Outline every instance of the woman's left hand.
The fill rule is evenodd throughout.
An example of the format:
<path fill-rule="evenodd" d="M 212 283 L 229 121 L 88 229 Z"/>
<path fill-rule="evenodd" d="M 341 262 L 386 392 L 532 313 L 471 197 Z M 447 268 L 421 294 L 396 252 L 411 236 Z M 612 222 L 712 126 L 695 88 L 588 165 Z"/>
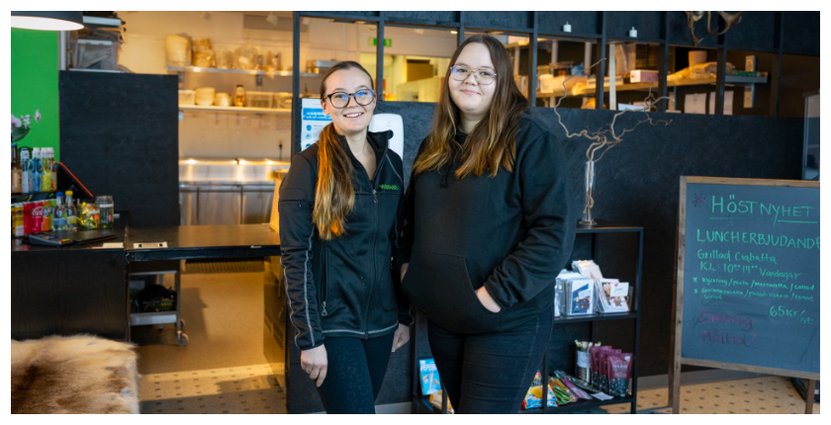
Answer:
<path fill-rule="evenodd" d="M 489 311 L 493 313 L 498 313 L 501 309 L 491 296 L 487 291 L 483 285 L 476 292 L 477 297 L 482 305 Z"/>
<path fill-rule="evenodd" d="M 395 331 L 393 343 L 392 348 L 392 352 L 394 352 L 398 349 L 405 345 L 409 341 L 410 337 L 409 327 L 403 324 L 399 324 L 397 330 Z"/>

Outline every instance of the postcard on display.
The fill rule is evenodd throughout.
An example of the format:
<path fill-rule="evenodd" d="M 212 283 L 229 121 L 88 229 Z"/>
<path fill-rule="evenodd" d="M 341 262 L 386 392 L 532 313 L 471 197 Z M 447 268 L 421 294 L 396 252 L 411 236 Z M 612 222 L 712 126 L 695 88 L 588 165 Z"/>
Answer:
<path fill-rule="evenodd" d="M 592 260 L 576 260 L 572 262 L 572 268 L 583 276 L 593 279 L 597 280 L 603 278 L 599 265 Z"/>
<path fill-rule="evenodd" d="M 584 315 L 594 313 L 594 280 L 582 277 L 569 280 L 566 286 L 567 305 L 566 315 Z"/>
<path fill-rule="evenodd" d="M 629 312 L 629 307 L 628 302 L 629 286 L 628 282 L 621 282 L 617 279 L 601 279 L 596 282 L 596 293 L 599 301 L 598 306 L 598 310 L 607 313 L 612 313 Z"/>

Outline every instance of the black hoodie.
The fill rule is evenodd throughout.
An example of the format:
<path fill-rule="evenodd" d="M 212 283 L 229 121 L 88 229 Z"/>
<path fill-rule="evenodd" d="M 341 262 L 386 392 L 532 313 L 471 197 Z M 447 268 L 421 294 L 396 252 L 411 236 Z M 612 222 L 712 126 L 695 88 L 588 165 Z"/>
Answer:
<path fill-rule="evenodd" d="M 544 310 L 552 310 L 555 278 L 570 256 L 575 234 L 576 218 L 569 202 L 563 150 L 548 124 L 526 112 L 520 119 L 516 145 L 516 159 L 512 173 L 500 168 L 496 176 L 471 174 L 460 180 L 453 174 L 460 164 L 458 154 L 451 163 L 441 168 L 412 175 L 406 198 L 404 234 L 405 250 L 401 262 L 409 261 L 408 271 L 402 283 L 404 292 L 415 306 L 424 311 L 433 322 L 454 332 L 469 334 L 503 331 L 518 327 Z M 483 285 L 502 310 L 498 313 L 489 312 L 479 301 L 474 291 Z M 465 144 L 466 135 L 458 134 L 456 143 Z"/>
<path fill-rule="evenodd" d="M 397 254 L 396 241 L 399 206 L 403 191 L 402 164 L 400 157 L 387 147 L 392 131 L 381 133 L 368 133 L 368 142 L 375 152 L 377 166 L 374 177 L 370 180 L 362 165 L 351 153 L 345 139 L 339 136 L 339 141 L 350 157 L 354 170 L 352 178 L 355 195 L 354 207 L 347 217 L 345 234 L 328 241 L 320 240 L 312 219 L 318 165 L 317 142 L 292 158 L 291 168 L 281 184 L 278 203 L 281 245 L 281 255 L 290 307 L 290 320 L 296 330 L 295 343 L 302 351 L 322 345 L 326 335 L 350 336 L 368 338 L 388 334 L 396 331 L 399 321 L 409 326 L 411 320 L 399 292 L 397 274 L 392 269 L 392 258 Z"/>

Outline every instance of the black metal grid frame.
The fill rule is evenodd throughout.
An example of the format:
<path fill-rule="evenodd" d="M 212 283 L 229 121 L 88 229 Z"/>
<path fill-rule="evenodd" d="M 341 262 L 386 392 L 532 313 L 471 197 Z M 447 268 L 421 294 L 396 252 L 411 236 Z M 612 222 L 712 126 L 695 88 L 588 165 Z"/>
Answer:
<path fill-rule="evenodd" d="M 382 11 L 365 12 L 357 11 L 346 12 L 328 11 L 295 11 L 293 15 L 293 70 L 302 69 L 299 59 L 301 19 L 305 17 L 331 19 L 337 22 L 363 22 L 377 25 L 377 39 L 383 40 L 385 26 L 408 27 L 426 27 L 458 31 L 457 45 L 463 41 L 467 30 L 505 32 L 529 37 L 532 56 L 528 66 L 529 101 L 533 106 L 536 102 L 535 82 L 537 78 L 536 63 L 537 37 L 561 37 L 595 43 L 605 47 L 609 41 L 621 38 L 608 35 L 609 27 L 621 24 L 615 19 L 620 12 L 563 12 L 565 16 L 586 15 L 586 22 L 596 21 L 594 31 L 584 31 L 580 33 L 567 33 L 540 22 L 541 17 L 546 17 L 555 12 L 535 11 L 527 12 L 530 26 L 520 24 L 516 27 L 501 25 L 484 27 L 479 23 L 466 20 L 466 15 L 480 13 L 503 13 L 499 12 L 404 12 Z M 713 41 L 709 39 L 702 43 L 701 48 L 716 49 L 718 56 L 718 75 L 715 88 L 716 94 L 715 115 L 722 115 L 725 91 L 725 71 L 727 51 L 731 49 L 769 51 L 768 44 L 772 45 L 772 51 L 777 57 L 771 75 L 772 94 L 770 116 L 780 117 L 781 72 L 783 55 L 793 50 L 811 49 L 802 45 L 798 39 L 795 43 L 788 43 L 785 23 L 794 21 L 798 16 L 785 16 L 786 12 L 773 12 L 754 12 L 773 14 L 774 27 L 770 34 L 765 34 L 758 47 L 741 45 L 741 41 L 734 43 L 729 39 L 729 34 L 719 36 Z M 667 96 L 667 68 L 666 61 L 669 56 L 669 46 L 679 46 L 677 29 L 673 31 L 678 25 L 678 11 L 662 11 L 658 26 L 658 39 L 654 35 L 631 40 L 643 43 L 660 44 L 661 48 L 662 64 L 659 68 L 659 96 Z M 292 111 L 292 154 L 299 151 L 300 102 L 299 98 L 300 76 L 296 71 L 292 77 L 293 106 Z M 376 49 L 376 91 L 378 98 L 383 98 L 383 43 L 378 43 Z M 597 87 L 601 87 L 606 69 L 606 48 L 598 48 Z M 595 109 L 603 109 L 605 95 L 603 89 L 595 92 Z M 667 106 L 662 101 L 659 105 L 660 112 L 664 112 Z M 790 28 L 799 36 L 800 28 Z M 786 52 L 786 44 L 795 46 Z M 453 15 L 452 19 L 448 21 L 448 14 Z M 766 38 L 773 38 L 772 43 Z"/>

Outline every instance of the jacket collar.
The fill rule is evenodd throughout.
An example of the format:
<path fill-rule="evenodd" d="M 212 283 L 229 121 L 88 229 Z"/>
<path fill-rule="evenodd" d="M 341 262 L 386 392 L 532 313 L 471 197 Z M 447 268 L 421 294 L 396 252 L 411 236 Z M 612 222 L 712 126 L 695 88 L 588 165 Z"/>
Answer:
<path fill-rule="evenodd" d="M 367 132 L 367 140 L 372 149 L 375 151 L 376 155 L 379 159 L 381 155 L 385 153 L 389 146 L 389 140 L 392 138 L 393 134 L 392 130 L 388 130 L 381 132 Z M 345 136 L 336 133 L 336 136 L 342 148 L 351 153 L 351 151 L 347 142 Z"/>

